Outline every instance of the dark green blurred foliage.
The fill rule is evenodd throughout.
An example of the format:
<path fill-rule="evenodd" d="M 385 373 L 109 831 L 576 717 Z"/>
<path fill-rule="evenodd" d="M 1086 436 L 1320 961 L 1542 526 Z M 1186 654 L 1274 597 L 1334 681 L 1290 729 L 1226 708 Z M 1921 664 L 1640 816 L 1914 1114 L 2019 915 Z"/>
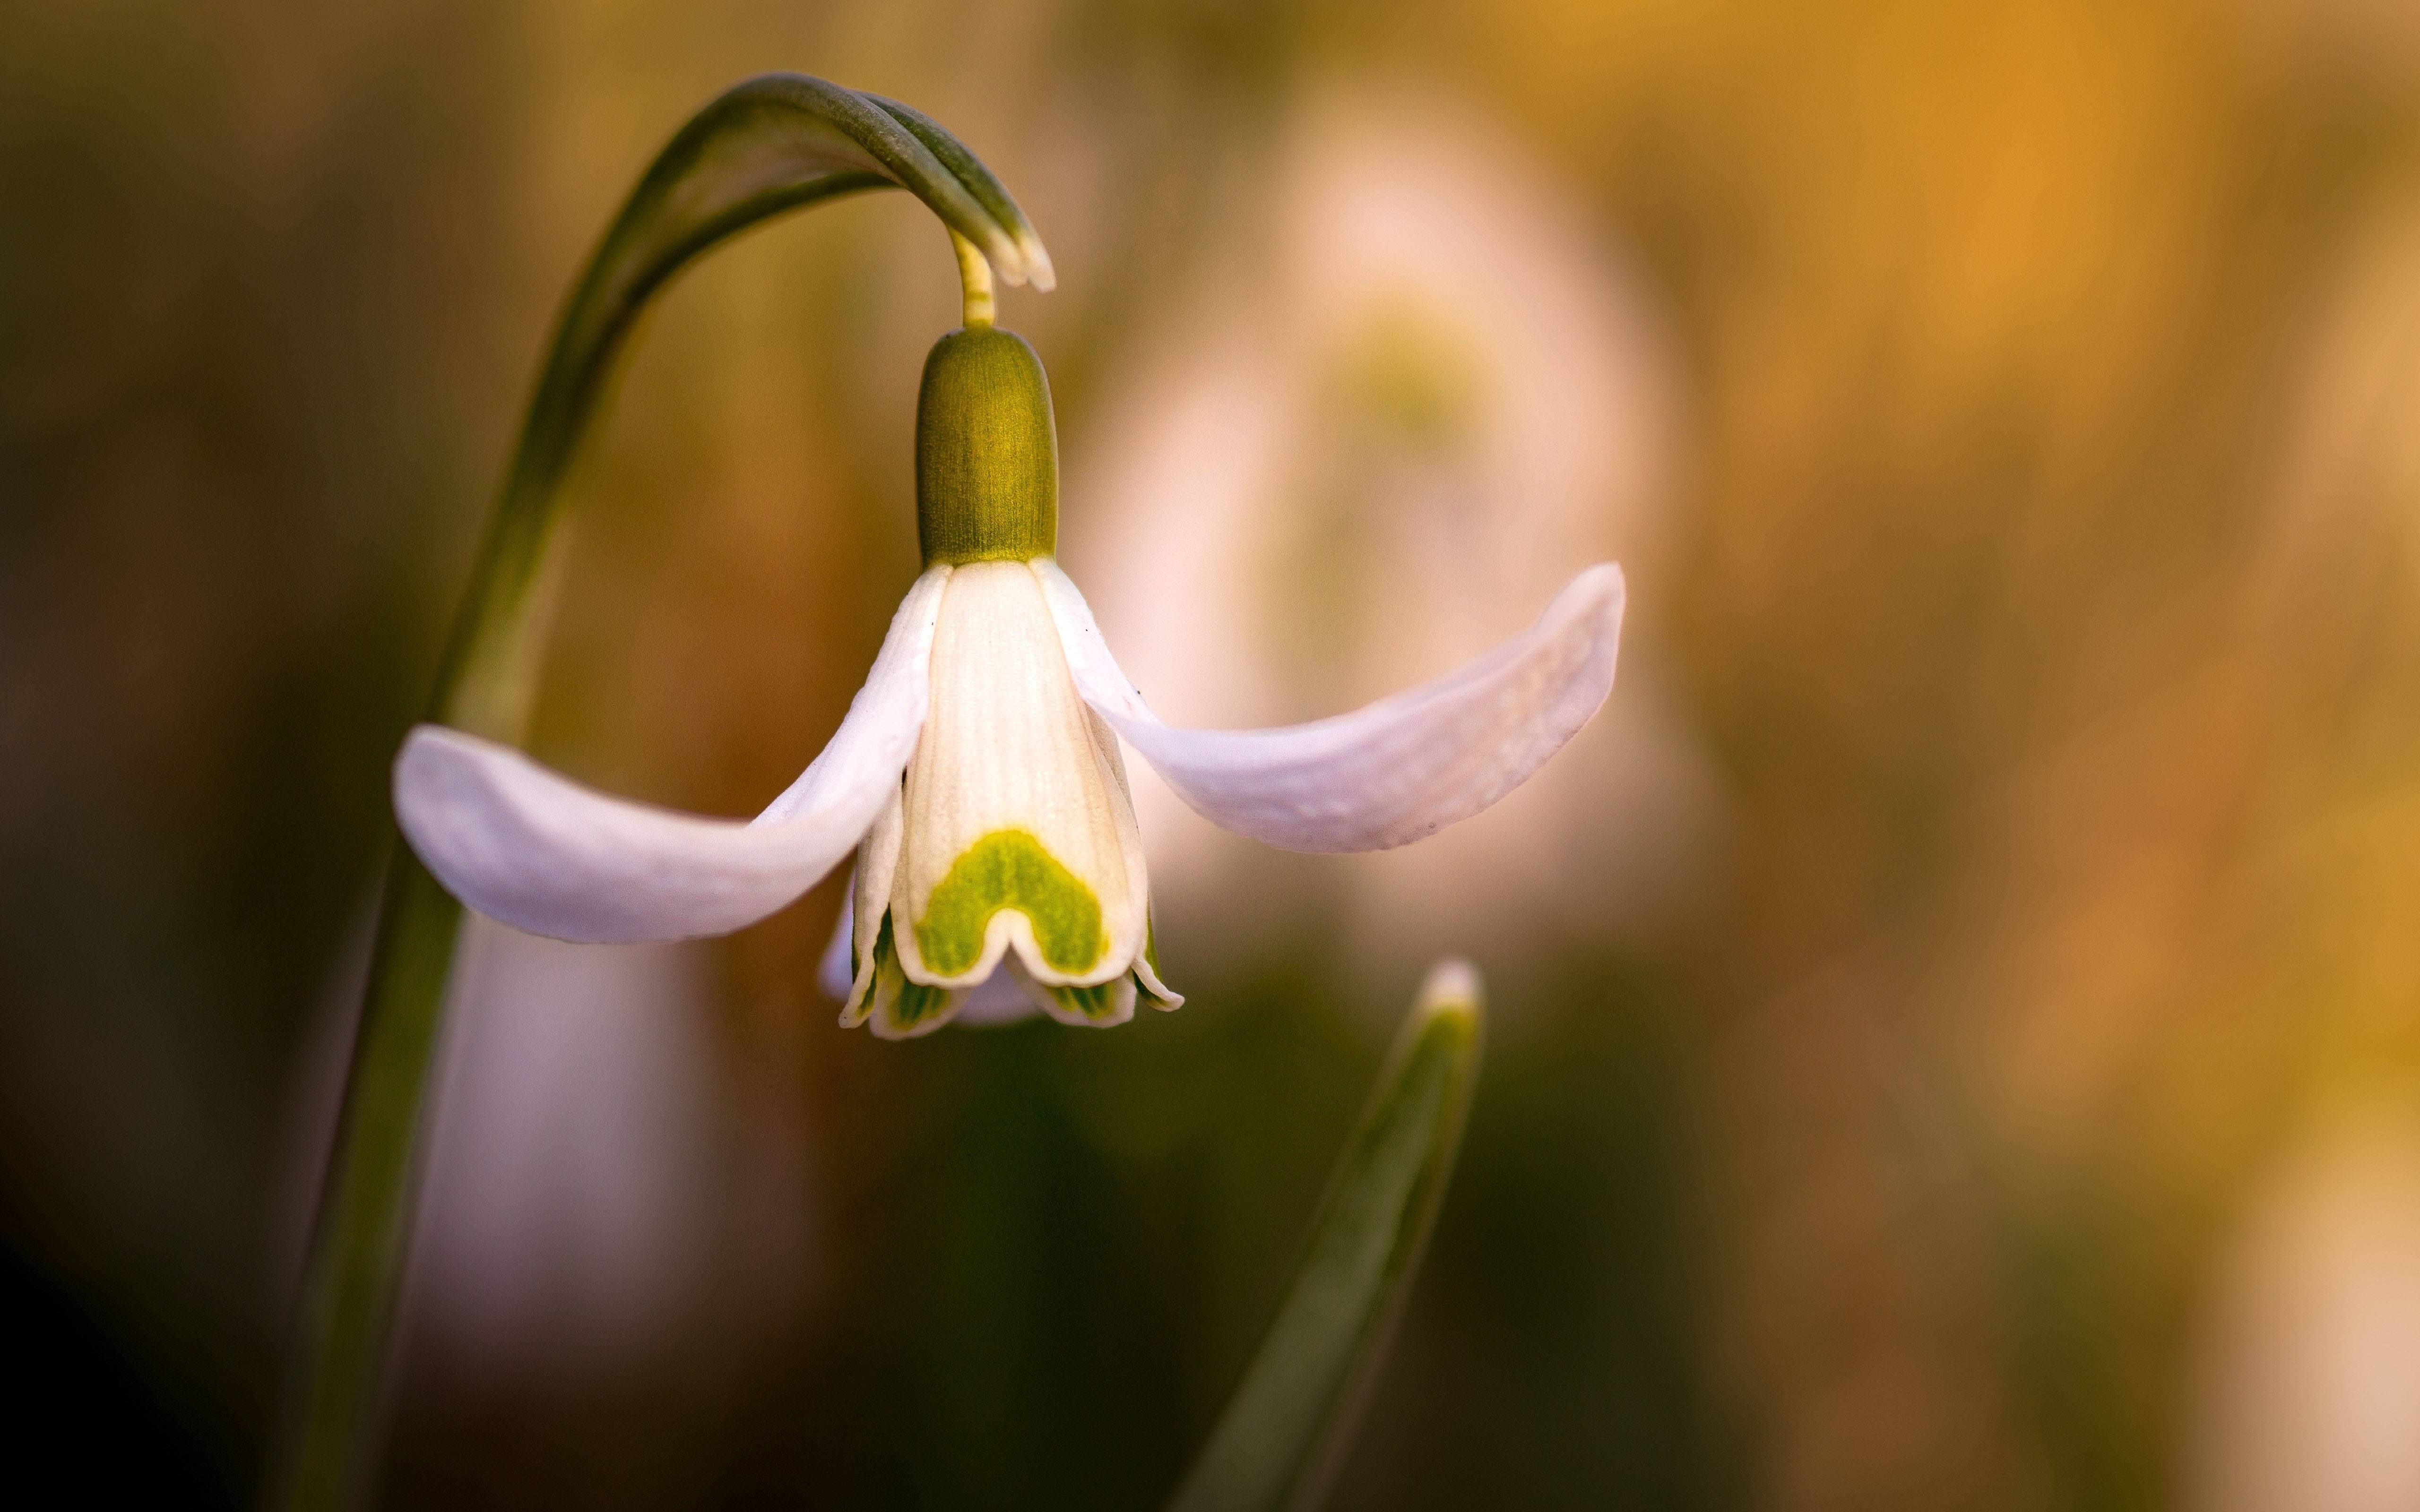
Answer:
<path fill-rule="evenodd" d="M 237 1505 L 235 1469 L 213 1453 L 217 1445 L 163 1397 L 147 1367 L 80 1298 L 12 1249 L 0 1251 L 0 1335 L 8 1338 L 13 1367 L 40 1389 L 23 1394 L 0 1434 L 23 1504 L 69 1505 L 172 1504 L 204 1509 Z"/>

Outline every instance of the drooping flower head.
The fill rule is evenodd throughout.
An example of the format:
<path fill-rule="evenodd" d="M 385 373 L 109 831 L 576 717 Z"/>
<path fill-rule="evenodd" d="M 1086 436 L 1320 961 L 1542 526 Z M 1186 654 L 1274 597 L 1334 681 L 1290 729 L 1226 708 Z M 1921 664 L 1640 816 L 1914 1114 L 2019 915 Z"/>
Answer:
<path fill-rule="evenodd" d="M 1622 577 L 1609 563 L 1581 572 L 1530 630 L 1460 671 L 1345 716 L 1280 730 L 1194 732 L 1163 725 L 1116 666 L 1080 593 L 1058 565 L 1058 444 L 1047 377 L 1031 346 L 994 324 L 983 255 L 961 240 L 969 323 L 940 339 L 926 363 L 920 396 L 915 459 L 923 572 L 908 591 L 868 679 L 831 741 L 793 785 L 750 823 L 679 814 L 597 794 L 498 744 L 432 724 L 413 730 L 396 764 L 396 811 L 406 837 L 433 872 L 472 908 L 531 932 L 581 941 L 668 939 L 726 933 L 784 907 L 855 850 L 858 863 L 830 985 L 845 989 L 843 1020 L 894 1039 L 929 1032 L 962 1012 L 1028 1002 L 1063 1022 L 1108 1026 L 1130 1018 L 1139 996 L 1167 1010 L 1182 1004 L 1157 975 L 1147 874 L 1121 748 L 1131 745 L 1184 801 L 1220 826 L 1292 850 L 1338 853 L 1404 845 L 1488 807 L 1529 776 L 1593 715 L 1612 687 L 1622 605 Z"/>

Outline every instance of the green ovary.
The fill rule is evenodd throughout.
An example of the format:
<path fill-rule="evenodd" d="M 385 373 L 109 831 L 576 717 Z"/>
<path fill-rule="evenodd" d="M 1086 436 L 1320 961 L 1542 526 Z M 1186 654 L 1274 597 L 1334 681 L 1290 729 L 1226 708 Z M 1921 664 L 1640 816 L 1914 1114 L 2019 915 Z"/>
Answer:
<path fill-rule="evenodd" d="M 931 896 L 923 918 L 913 926 L 925 969 L 939 976 L 955 976 L 972 969 L 981 959 L 988 923 L 1002 909 L 1016 909 L 1028 918 L 1044 963 L 1058 972 L 1079 973 L 1097 964 L 1106 948 L 1099 901 L 1088 886 L 1047 852 L 1033 833 L 1021 829 L 1002 829 L 985 835 L 959 856 Z"/>

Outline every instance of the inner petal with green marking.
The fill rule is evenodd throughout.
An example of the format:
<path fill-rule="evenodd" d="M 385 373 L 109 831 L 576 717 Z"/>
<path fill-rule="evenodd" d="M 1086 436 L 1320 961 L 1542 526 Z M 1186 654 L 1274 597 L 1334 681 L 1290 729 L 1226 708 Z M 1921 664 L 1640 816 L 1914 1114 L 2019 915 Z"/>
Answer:
<path fill-rule="evenodd" d="M 1042 962 L 1059 973 L 1080 974 L 1099 965 L 1108 945 L 1100 903 L 1093 889 L 1050 854 L 1030 830 L 1007 827 L 987 833 L 958 856 L 933 891 L 923 917 L 914 923 L 916 943 L 927 969 L 948 977 L 970 971 L 982 958 L 991 919 L 1004 910 L 1016 910 L 1028 918 Z"/>
<path fill-rule="evenodd" d="M 1040 999 L 1088 1023 L 1118 1011 L 1063 1005 L 1041 987 L 1089 987 L 1125 977 L 1142 948 L 1149 884 L 1115 736 L 1080 699 L 1039 577 L 1028 562 L 985 560 L 953 567 L 935 624 L 928 713 L 902 782 L 895 862 L 886 881 L 902 969 L 910 980 L 953 991 L 980 989 L 1006 954 L 1014 956 Z"/>

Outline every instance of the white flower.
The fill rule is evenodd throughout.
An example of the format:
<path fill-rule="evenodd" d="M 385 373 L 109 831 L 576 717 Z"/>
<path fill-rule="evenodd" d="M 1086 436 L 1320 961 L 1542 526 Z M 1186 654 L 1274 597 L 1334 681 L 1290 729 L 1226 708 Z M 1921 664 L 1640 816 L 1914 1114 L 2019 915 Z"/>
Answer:
<path fill-rule="evenodd" d="M 528 931 L 582 942 L 670 939 L 727 933 L 784 907 L 856 849 L 844 1024 L 867 1022 L 885 1038 L 919 1034 L 1016 992 L 1063 1022 L 1107 1026 L 1129 1019 L 1138 995 L 1176 1008 L 1154 964 L 1149 886 L 1119 742 L 1132 746 L 1185 802 L 1220 826 L 1291 850 L 1337 853 L 1397 847 L 1481 811 L 1528 778 L 1591 717 L 1611 690 L 1623 598 L 1621 573 L 1608 563 L 1582 571 L 1530 630 L 1460 671 L 1340 718 L 1249 733 L 1183 731 L 1159 722 L 1110 656 L 1082 595 L 1056 564 L 1056 447 L 1046 382 L 1029 347 L 1011 333 L 984 326 L 945 336 L 928 363 L 919 414 L 918 490 L 926 568 L 907 594 L 867 682 L 826 750 L 752 823 L 685 815 L 610 797 L 551 772 L 509 748 L 436 725 L 414 729 L 396 763 L 396 812 L 406 837 L 434 873 L 471 907 Z"/>

